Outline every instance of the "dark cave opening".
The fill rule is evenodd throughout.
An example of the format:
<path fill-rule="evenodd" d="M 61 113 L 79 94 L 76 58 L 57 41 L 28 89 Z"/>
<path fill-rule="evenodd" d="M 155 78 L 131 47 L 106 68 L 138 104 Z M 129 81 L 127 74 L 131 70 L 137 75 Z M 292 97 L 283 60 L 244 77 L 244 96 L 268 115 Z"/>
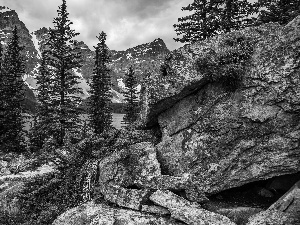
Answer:
<path fill-rule="evenodd" d="M 243 207 L 250 207 L 266 209 L 274 203 L 292 187 L 296 182 L 300 180 L 300 172 L 297 173 L 284 175 L 270 178 L 270 179 L 252 182 L 239 187 L 232 188 L 218 193 L 213 195 L 209 196 L 210 201 L 214 202 L 218 202 L 221 204 L 225 204 L 230 205 L 236 207 L 240 206 Z"/>

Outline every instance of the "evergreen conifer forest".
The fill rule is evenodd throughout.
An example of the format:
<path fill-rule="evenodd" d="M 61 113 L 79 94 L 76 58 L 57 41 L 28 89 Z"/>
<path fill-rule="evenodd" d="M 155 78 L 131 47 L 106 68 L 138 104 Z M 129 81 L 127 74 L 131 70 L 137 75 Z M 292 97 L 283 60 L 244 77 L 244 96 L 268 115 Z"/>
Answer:
<path fill-rule="evenodd" d="M 0 225 L 39 225 L 46 224 L 93 225 L 97 224 L 152 225 L 177 225 L 186 224 L 233 225 L 300 224 L 300 69 L 300 0 L 221 0 L 113 1 L 105 4 L 91 0 L 88 12 L 84 12 L 82 3 L 71 0 L 60 0 L 50 27 L 44 27 L 32 32 L 21 19 L 28 18 L 38 11 L 40 20 L 34 22 L 41 24 L 49 11 L 43 11 L 44 3 L 33 0 L 23 0 L 32 4 L 32 12 L 17 0 L 0 0 Z M 151 38 L 158 33 L 169 39 L 166 44 L 173 46 L 171 51 L 160 37 L 141 45 L 144 36 Z M 176 9 L 182 11 L 174 21 L 170 19 Z M 122 42 L 127 50 L 113 50 L 111 46 L 121 46 Z M 105 22 L 92 26 L 99 17 L 106 18 Z M 83 40 L 91 40 L 93 35 L 92 50 Z M 94 3 L 107 11 L 94 8 Z M 167 29 L 165 24 L 167 20 L 172 23 Z M 173 34 L 166 31 L 170 26 Z M 78 33 L 83 27 L 86 32 Z"/>

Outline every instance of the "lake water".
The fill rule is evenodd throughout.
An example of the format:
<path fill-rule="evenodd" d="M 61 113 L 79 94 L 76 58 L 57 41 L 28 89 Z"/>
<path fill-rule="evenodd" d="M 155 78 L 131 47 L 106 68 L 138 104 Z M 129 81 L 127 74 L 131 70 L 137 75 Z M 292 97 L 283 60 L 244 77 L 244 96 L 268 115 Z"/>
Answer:
<path fill-rule="evenodd" d="M 115 128 L 120 129 L 122 129 L 120 128 L 124 125 L 122 124 L 123 118 L 125 114 L 112 113 L 112 124 Z M 81 118 L 87 119 L 87 115 L 85 114 L 81 116 L 83 117 Z"/>
<path fill-rule="evenodd" d="M 119 129 L 123 126 L 122 122 L 123 120 L 124 114 L 112 113 L 112 124 L 115 128 Z M 32 120 L 31 120 L 27 122 L 26 122 L 25 126 L 25 130 L 27 130 L 27 132 L 30 128 L 30 125 Z M 83 115 L 82 118 L 87 119 L 87 116 L 85 115 Z"/>

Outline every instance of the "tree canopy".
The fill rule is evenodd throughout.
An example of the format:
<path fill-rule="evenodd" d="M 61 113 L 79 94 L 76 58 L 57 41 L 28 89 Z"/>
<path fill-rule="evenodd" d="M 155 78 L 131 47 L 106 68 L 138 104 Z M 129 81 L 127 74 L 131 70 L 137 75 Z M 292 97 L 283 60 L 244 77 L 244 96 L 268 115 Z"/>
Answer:
<path fill-rule="evenodd" d="M 173 24 L 177 35 L 182 37 L 174 38 L 175 42 L 176 41 L 184 43 L 191 43 L 197 41 L 203 40 L 221 33 L 228 32 L 232 30 L 239 29 L 248 25 L 251 20 L 249 16 L 255 12 L 255 7 L 250 3 L 246 0 L 194 0 L 192 3 L 185 7 L 182 7 L 182 11 L 189 11 L 194 13 L 192 14 L 178 19 L 179 24 Z"/>

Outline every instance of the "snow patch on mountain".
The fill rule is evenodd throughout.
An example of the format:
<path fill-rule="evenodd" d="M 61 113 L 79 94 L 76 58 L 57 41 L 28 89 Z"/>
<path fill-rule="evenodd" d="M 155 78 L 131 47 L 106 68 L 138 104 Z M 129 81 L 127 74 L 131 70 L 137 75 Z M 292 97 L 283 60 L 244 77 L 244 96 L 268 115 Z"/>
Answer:
<path fill-rule="evenodd" d="M 136 88 L 137 92 L 139 93 L 141 89 L 141 84 L 138 84 Z"/>
<path fill-rule="evenodd" d="M 126 87 L 123 81 L 123 78 L 119 78 L 118 80 L 117 78 L 118 86 L 123 89 Z"/>
<path fill-rule="evenodd" d="M 38 58 L 41 58 L 41 54 L 39 46 L 39 42 L 35 34 L 34 33 L 34 32 L 31 33 L 33 44 L 34 42 L 35 49 L 37 50 L 38 54 Z"/>
<path fill-rule="evenodd" d="M 29 89 L 34 90 L 34 88 L 25 80 L 23 80 L 26 85 L 27 85 Z"/>
<path fill-rule="evenodd" d="M 73 70 L 74 73 L 79 77 L 77 81 L 79 82 L 78 87 L 81 88 L 83 93 L 81 97 L 84 99 L 85 99 L 90 96 L 89 92 L 90 88 L 89 84 L 88 84 L 84 78 L 83 79 L 82 73 L 78 72 L 77 70 Z"/>
<path fill-rule="evenodd" d="M 113 89 L 111 89 L 112 97 L 113 95 L 112 102 L 115 103 L 123 103 L 124 101 L 124 96 L 120 93 Z"/>
<path fill-rule="evenodd" d="M 129 59 L 133 58 L 131 53 L 129 53 L 126 55 L 127 59 Z"/>
<path fill-rule="evenodd" d="M 4 6 L 0 6 L 0 13 L 3 13 L 9 11 L 13 11 L 9 8 Z"/>

